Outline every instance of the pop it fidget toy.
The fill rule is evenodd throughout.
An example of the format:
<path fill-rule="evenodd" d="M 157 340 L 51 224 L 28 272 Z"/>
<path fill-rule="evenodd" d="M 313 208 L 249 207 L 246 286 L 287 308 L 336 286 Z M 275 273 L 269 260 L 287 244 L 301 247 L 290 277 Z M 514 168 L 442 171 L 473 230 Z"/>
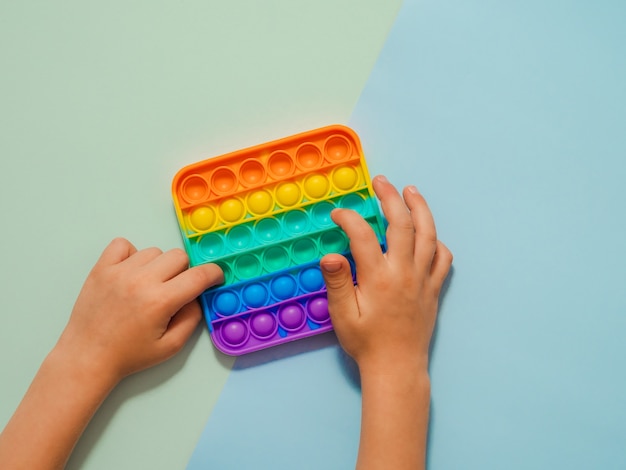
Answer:
<path fill-rule="evenodd" d="M 359 212 L 374 230 L 383 249 L 385 226 L 376 201 L 358 136 L 345 126 L 329 126 L 196 163 L 181 169 L 174 178 L 172 188 L 174 203 L 185 246 L 192 266 L 210 262 L 219 264 L 225 273 L 225 283 L 202 294 L 200 298 L 212 340 L 217 348 L 226 354 L 238 355 L 331 330 L 325 287 L 319 265 L 320 258 L 327 253 L 342 253 L 350 259 L 348 237 L 331 221 L 330 214 L 334 208 L 349 208 Z"/>

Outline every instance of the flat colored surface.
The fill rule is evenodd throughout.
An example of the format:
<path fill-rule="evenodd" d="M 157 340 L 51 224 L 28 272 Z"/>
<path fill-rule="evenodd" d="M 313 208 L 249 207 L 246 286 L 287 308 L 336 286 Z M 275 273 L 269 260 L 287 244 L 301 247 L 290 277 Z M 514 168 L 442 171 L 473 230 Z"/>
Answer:
<path fill-rule="evenodd" d="M 626 58 L 624 54 L 626 9 L 622 2 L 542 2 L 406 1 L 350 122 L 361 136 L 371 174 L 384 173 L 397 185 L 416 184 L 426 196 L 435 215 L 440 236 L 455 253 L 454 268 L 440 312 L 431 365 L 433 389 L 429 459 L 430 469 L 622 469 L 626 460 L 626 375 L 623 371 L 626 358 L 626 247 L 626 132 Z M 282 359 L 265 356 L 237 361 L 187 469 L 352 468 L 358 445 L 360 395 L 354 378 L 332 337 Z"/>
<path fill-rule="evenodd" d="M 228 2 L 108 2 L 97 4 L 69 0 L 64 2 L 3 2 L 0 6 L 0 207 L 3 220 L 0 235 L 0 316 L 0 428 L 9 419 L 41 362 L 64 327 L 83 280 L 106 244 L 115 236 L 125 236 L 140 248 L 156 245 L 164 249 L 182 246 L 169 190 L 173 176 L 180 167 L 204 158 L 327 124 L 347 122 L 401 2 L 326 0 L 303 4 L 285 0 Z M 69 469 L 172 469 L 185 467 L 229 372 L 233 360 L 214 352 L 205 329 L 200 329 L 177 359 L 128 379 L 117 388 L 93 420 L 69 464 Z"/>

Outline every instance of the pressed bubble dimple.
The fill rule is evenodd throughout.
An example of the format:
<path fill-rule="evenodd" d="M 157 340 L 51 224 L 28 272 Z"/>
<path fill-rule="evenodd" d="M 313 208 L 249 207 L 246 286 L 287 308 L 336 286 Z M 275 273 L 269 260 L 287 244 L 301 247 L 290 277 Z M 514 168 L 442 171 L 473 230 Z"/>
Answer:
<path fill-rule="evenodd" d="M 276 271 L 284 268 L 288 266 L 289 262 L 289 255 L 286 249 L 282 246 L 274 246 L 269 248 L 264 252 L 263 257 L 264 265 L 268 271 Z"/>
<path fill-rule="evenodd" d="M 344 251 L 348 246 L 348 241 L 346 237 L 343 233 L 338 230 L 332 230 L 323 234 L 320 239 L 320 247 L 323 254 L 332 253 L 340 253 Z"/>
<path fill-rule="evenodd" d="M 294 259 L 297 263 L 303 263 L 311 261 L 315 259 L 318 252 L 316 244 L 312 240 L 304 238 L 297 241 L 292 245 L 292 255 Z"/>
<path fill-rule="evenodd" d="M 309 218 L 306 212 L 302 210 L 293 210 L 285 214 L 283 218 L 283 223 L 285 231 L 292 235 L 299 235 L 304 233 L 308 230 L 309 224 Z"/>
<path fill-rule="evenodd" d="M 239 278 L 244 279 L 249 279 L 253 277 L 258 276 L 261 272 L 261 265 L 258 259 L 254 256 L 250 254 L 244 254 L 237 257 L 235 262 L 235 266 L 236 274 Z"/>
<path fill-rule="evenodd" d="M 258 221 L 254 226 L 255 232 L 257 239 L 264 243 L 268 243 L 273 241 L 280 237 L 281 230 L 280 223 L 276 219 L 272 218 L 267 218 Z"/>
<path fill-rule="evenodd" d="M 243 183 L 248 186 L 253 186 L 262 183 L 265 179 L 266 172 L 264 167 L 258 160 L 251 159 L 244 162 L 241 166 L 239 171 L 240 177 Z"/>
<path fill-rule="evenodd" d="M 326 201 L 316 203 L 312 208 L 311 211 L 313 222 L 315 225 L 322 228 L 334 225 L 330 215 L 332 211 L 335 207 L 330 203 Z"/>
<path fill-rule="evenodd" d="M 212 259 L 218 258 L 220 256 L 224 253 L 224 241 L 222 236 L 217 234 L 212 233 L 203 236 L 198 243 L 201 253 L 205 258 Z"/>
<path fill-rule="evenodd" d="M 285 152 L 277 151 L 270 155 L 268 162 L 268 169 L 271 174 L 274 178 L 283 178 L 288 176 L 292 174 L 295 168 L 294 162 L 291 156 Z"/>
<path fill-rule="evenodd" d="M 238 251 L 243 250 L 247 248 L 251 245 L 253 240 L 253 236 L 252 232 L 250 228 L 244 225 L 237 225 L 228 230 L 226 234 L 227 239 L 229 244 L 233 249 Z"/>
<path fill-rule="evenodd" d="M 225 194 L 232 191 L 236 189 L 237 183 L 237 179 L 235 173 L 229 168 L 225 167 L 221 167 L 216 169 L 211 177 L 211 181 L 212 187 L 215 191 L 221 194 Z"/>
<path fill-rule="evenodd" d="M 342 198 L 339 202 L 340 207 L 344 208 L 351 209 L 362 214 L 365 209 L 365 201 L 360 195 L 356 194 L 348 194 Z"/>
<path fill-rule="evenodd" d="M 201 201 L 207 197 L 209 193 L 209 187 L 207 182 L 201 175 L 191 175 L 184 180 L 181 185 L 181 191 L 183 198 L 190 202 L 194 202 Z"/>
<path fill-rule="evenodd" d="M 298 148 L 296 152 L 296 161 L 299 167 L 305 170 L 309 170 L 320 166 L 323 160 L 321 152 L 317 146 L 311 143 L 305 143 Z"/>
<path fill-rule="evenodd" d="M 346 159 L 351 156 L 351 144 L 344 136 L 336 135 L 329 138 L 326 142 L 324 148 L 326 156 L 331 160 L 338 161 Z"/>

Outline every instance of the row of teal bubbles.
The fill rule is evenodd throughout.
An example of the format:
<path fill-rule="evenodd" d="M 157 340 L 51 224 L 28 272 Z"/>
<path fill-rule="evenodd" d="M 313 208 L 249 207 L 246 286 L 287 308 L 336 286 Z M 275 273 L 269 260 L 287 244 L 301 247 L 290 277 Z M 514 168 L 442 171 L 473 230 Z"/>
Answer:
<path fill-rule="evenodd" d="M 311 266 L 300 271 L 294 270 L 251 282 L 241 284 L 227 288 L 219 288 L 205 294 L 205 300 L 211 307 L 212 312 L 218 316 L 229 316 L 249 310 L 261 308 L 296 297 L 321 291 L 325 285 L 319 266 Z"/>
<path fill-rule="evenodd" d="M 270 244 L 334 226 L 330 216 L 332 210 L 336 208 L 347 208 L 357 211 L 366 218 L 376 213 L 376 207 L 371 198 L 358 193 L 354 193 L 342 197 L 334 201 L 330 200 L 321 202 L 299 209 L 293 210 L 255 221 L 240 224 L 225 230 L 210 233 L 190 241 L 193 247 L 192 254 L 194 265 L 199 262 L 214 261 L 233 252 L 239 252 L 247 250 L 257 245 Z"/>
<path fill-rule="evenodd" d="M 251 336 L 257 339 L 266 341 L 276 338 L 285 337 L 290 333 L 297 333 L 307 327 L 311 330 L 319 328 L 324 325 L 330 326 L 330 319 L 328 311 L 328 303 L 325 295 L 317 295 L 309 298 L 286 302 L 272 308 L 255 312 L 247 316 L 215 322 L 212 327 L 218 332 L 214 338 L 231 348 L 240 348 L 245 346 Z"/>

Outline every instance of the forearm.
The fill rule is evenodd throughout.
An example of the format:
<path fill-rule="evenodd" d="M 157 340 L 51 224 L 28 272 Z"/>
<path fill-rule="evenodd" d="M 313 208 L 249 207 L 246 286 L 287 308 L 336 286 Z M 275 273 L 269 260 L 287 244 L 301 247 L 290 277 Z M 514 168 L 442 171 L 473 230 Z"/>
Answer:
<path fill-rule="evenodd" d="M 39 470 L 40 469 L 59 469 L 63 468 L 71 452 L 90 419 L 116 383 L 114 378 L 98 373 L 98 368 L 89 363 L 89 358 L 78 356 L 57 345 L 43 362 L 36 376 L 15 413 L 0 436 L 0 468 Z"/>
<path fill-rule="evenodd" d="M 411 367 L 383 370 L 361 370 L 362 396 L 362 412 L 361 439 L 357 464 L 357 470 L 388 469 L 401 470 L 408 469 L 412 470 L 425 468 L 425 461 L 430 399 L 430 381 L 425 367 Z"/>

